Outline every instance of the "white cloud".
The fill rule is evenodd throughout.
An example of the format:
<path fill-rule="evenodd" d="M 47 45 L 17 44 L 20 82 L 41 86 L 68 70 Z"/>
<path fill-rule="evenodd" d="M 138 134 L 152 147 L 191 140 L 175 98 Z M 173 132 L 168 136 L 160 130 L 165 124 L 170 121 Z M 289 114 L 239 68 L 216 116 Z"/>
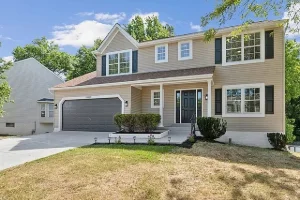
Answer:
<path fill-rule="evenodd" d="M 104 13 L 96 13 L 95 15 L 95 19 L 98 21 L 109 23 L 113 23 L 114 24 L 119 22 L 125 19 L 126 18 L 126 14 L 123 12 L 114 14 Z"/>
<path fill-rule="evenodd" d="M 7 40 L 14 40 L 10 37 L 7 37 L 2 35 L 0 35 L 0 39 Z"/>
<path fill-rule="evenodd" d="M 286 33 L 288 36 L 289 37 L 295 37 L 300 35 L 299 31 L 294 33 L 292 30 L 298 30 L 300 28 L 297 22 L 296 24 L 292 18 L 296 15 L 294 14 L 298 15 L 299 14 L 295 14 L 300 10 L 300 3 L 295 3 L 297 4 L 292 4 L 288 10 L 284 12 L 283 19 L 290 19 L 288 27 L 289 26 L 286 32 Z"/>
<path fill-rule="evenodd" d="M 130 17 L 129 22 L 137 16 L 139 16 L 145 21 L 146 18 L 149 17 L 155 16 L 159 17 L 159 13 L 157 12 L 144 13 L 138 12 L 140 13 L 135 13 Z"/>
<path fill-rule="evenodd" d="M 7 56 L 5 57 L 1 58 L 6 62 L 13 61 L 13 56 Z"/>
<path fill-rule="evenodd" d="M 55 30 L 52 32 L 53 38 L 49 40 L 52 41 L 57 44 L 61 46 L 68 46 L 80 47 L 81 45 L 92 46 L 93 44 L 95 39 L 99 38 L 104 39 L 104 38 L 108 33 L 112 27 L 112 25 L 110 24 L 106 24 L 93 20 L 86 20 L 77 24 L 72 24 L 60 26 L 55 26 L 53 29 Z"/>
<path fill-rule="evenodd" d="M 192 30 L 201 31 L 202 29 L 200 25 L 194 25 L 191 21 L 190 23 L 190 27 Z"/>
<path fill-rule="evenodd" d="M 81 13 L 77 13 L 76 15 L 83 16 L 90 16 L 94 15 L 94 12 L 79 12 Z"/>

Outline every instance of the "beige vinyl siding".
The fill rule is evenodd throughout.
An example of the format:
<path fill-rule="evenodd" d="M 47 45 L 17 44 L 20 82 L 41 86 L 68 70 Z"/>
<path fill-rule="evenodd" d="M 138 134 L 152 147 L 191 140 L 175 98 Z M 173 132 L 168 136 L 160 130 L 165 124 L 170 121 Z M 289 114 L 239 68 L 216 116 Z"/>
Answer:
<path fill-rule="evenodd" d="M 125 107 L 125 112 L 126 114 L 130 114 L 131 110 L 131 91 L 130 86 L 118 86 L 116 87 L 107 87 L 78 89 L 63 90 L 59 90 L 54 92 L 54 98 L 55 96 L 54 102 L 59 105 L 59 102 L 63 99 L 61 98 L 70 97 L 80 97 L 93 96 L 108 95 L 112 95 L 119 94 L 124 101 L 128 101 L 128 107 Z M 56 128 L 58 128 L 59 113 L 59 109 L 55 109 L 54 112 L 55 119 L 54 126 Z"/>
<path fill-rule="evenodd" d="M 118 32 L 115 36 L 111 42 L 104 51 L 103 54 L 104 56 L 104 54 L 116 51 L 118 51 L 130 49 L 134 50 L 138 49 L 120 32 Z"/>
<path fill-rule="evenodd" d="M 284 32 L 280 27 L 274 30 L 274 59 L 266 59 L 265 62 L 249 64 L 237 65 L 222 67 L 220 66 L 216 67 L 213 79 L 214 83 L 212 91 L 212 115 L 215 115 L 215 88 L 222 88 L 223 85 L 248 84 L 257 83 L 263 83 L 266 85 L 274 85 L 274 114 L 267 114 L 262 118 L 247 118 L 243 117 L 235 118 L 225 118 L 228 123 L 228 130 L 231 131 L 271 132 L 272 131 L 284 131 L 284 114 L 285 116 L 284 107 L 284 68 L 283 64 L 284 56 L 284 48 L 283 44 L 284 38 Z"/>
<path fill-rule="evenodd" d="M 161 71 L 181 69 L 200 67 L 210 66 L 214 66 L 214 41 L 210 42 L 205 42 L 199 39 L 195 39 L 197 40 L 193 40 L 193 59 L 178 61 L 178 43 L 168 43 L 168 62 L 160 63 L 155 63 L 155 46 L 144 48 L 140 48 L 139 51 L 138 58 L 139 62 L 138 67 L 138 72 L 140 73 L 144 72 Z"/>
<path fill-rule="evenodd" d="M 142 90 L 140 89 L 134 88 L 136 87 L 131 87 L 131 113 L 134 114 L 141 113 L 142 111 Z"/>
<path fill-rule="evenodd" d="M 163 113 L 164 119 L 164 126 L 169 126 L 175 123 L 175 91 L 179 89 L 198 89 L 202 88 L 203 90 L 203 97 L 202 101 L 203 105 L 203 112 L 202 112 L 204 116 L 207 116 L 207 102 L 205 99 L 205 94 L 207 94 L 207 83 L 192 83 L 190 84 L 184 84 L 168 85 L 164 85 L 164 115 Z M 152 86 L 150 87 L 143 87 L 142 90 L 142 113 L 155 113 L 159 114 L 159 108 L 151 108 L 151 90 L 159 90 L 159 86 Z"/>

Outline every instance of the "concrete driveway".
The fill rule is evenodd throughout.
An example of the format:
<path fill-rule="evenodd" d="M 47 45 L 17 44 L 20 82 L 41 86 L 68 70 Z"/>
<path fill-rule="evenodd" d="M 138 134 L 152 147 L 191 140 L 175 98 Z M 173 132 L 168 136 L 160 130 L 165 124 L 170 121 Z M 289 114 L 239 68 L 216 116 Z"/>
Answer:
<path fill-rule="evenodd" d="M 91 132 L 77 132 L 68 131 L 62 132 L 52 133 L 11 138 L 0 140 L 0 170 L 15 166 L 31 161 L 45 157 L 65 151 L 74 148 L 94 143 L 94 139 L 96 136 L 99 142 L 107 142 L 107 140 L 109 133 Z"/>

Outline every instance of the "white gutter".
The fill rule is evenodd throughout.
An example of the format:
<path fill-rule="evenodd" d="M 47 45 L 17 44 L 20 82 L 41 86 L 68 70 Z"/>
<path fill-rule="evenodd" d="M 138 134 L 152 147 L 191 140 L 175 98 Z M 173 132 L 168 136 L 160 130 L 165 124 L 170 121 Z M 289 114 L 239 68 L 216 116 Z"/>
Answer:
<path fill-rule="evenodd" d="M 119 82 L 102 84 L 98 84 L 81 86 L 66 87 L 60 88 L 49 88 L 50 91 L 67 90 L 80 89 L 91 88 L 104 87 L 115 86 L 128 85 L 137 84 L 154 83 L 152 82 L 159 83 L 168 82 L 175 81 L 173 82 L 180 81 L 184 81 L 196 79 L 211 79 L 213 76 L 213 74 L 206 74 L 204 75 L 199 75 L 185 76 L 175 77 L 161 78 L 155 79 L 139 80 L 135 81 Z"/>

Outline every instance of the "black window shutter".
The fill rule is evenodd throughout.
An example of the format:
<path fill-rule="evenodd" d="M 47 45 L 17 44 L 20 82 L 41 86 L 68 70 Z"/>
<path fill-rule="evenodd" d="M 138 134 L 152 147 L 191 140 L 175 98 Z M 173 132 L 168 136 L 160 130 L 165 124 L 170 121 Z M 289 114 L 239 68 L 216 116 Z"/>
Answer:
<path fill-rule="evenodd" d="M 103 55 L 102 58 L 102 76 L 106 76 L 106 55 Z"/>
<path fill-rule="evenodd" d="M 138 71 L 138 51 L 136 50 L 137 51 L 133 51 L 132 54 L 132 73 L 137 73 Z"/>
<path fill-rule="evenodd" d="M 222 115 L 222 89 L 215 89 L 215 115 Z"/>
<path fill-rule="evenodd" d="M 271 86 L 265 86 L 265 113 L 268 114 L 274 114 L 274 85 L 269 85 Z"/>
<path fill-rule="evenodd" d="M 222 62 L 222 38 L 215 38 L 215 64 L 221 64 Z"/>
<path fill-rule="evenodd" d="M 270 31 L 265 31 L 265 59 L 270 59 L 274 58 L 274 31 L 272 30 Z"/>

